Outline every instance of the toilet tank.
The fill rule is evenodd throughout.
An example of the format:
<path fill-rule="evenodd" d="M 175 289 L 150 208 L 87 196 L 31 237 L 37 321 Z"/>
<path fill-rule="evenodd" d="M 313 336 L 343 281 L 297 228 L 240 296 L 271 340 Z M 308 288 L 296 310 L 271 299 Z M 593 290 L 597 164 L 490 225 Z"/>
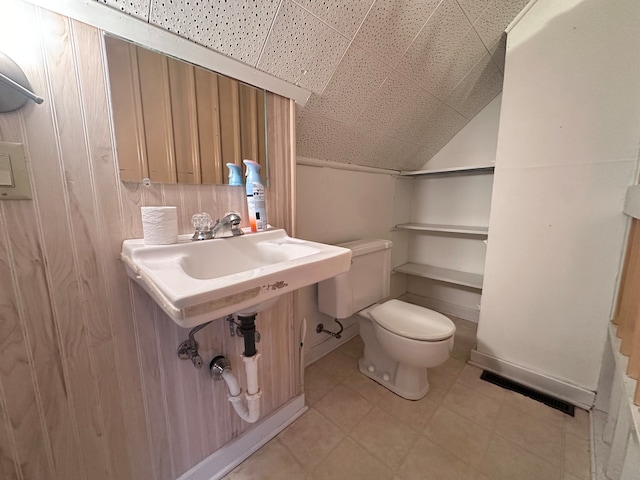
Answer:
<path fill-rule="evenodd" d="M 327 280 L 318 283 L 318 307 L 321 312 L 336 318 L 347 318 L 366 307 L 389 296 L 390 290 L 391 241 L 387 240 L 373 239 L 375 240 L 359 240 L 345 243 L 338 245 L 352 250 L 352 259 L 349 271 Z"/>

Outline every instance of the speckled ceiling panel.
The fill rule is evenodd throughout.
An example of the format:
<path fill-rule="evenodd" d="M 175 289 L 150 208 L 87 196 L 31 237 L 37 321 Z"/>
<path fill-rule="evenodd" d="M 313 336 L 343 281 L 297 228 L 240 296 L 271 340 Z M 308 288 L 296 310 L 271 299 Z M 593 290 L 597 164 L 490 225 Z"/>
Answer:
<path fill-rule="evenodd" d="M 487 48 L 491 48 L 500 38 L 505 29 L 523 8 L 527 4 L 529 0 L 493 0 L 473 25 Z"/>
<path fill-rule="evenodd" d="M 255 66 L 272 24 L 279 4 L 279 0 L 262 0 L 258 2 L 249 0 L 220 1 L 168 0 L 154 0 L 149 21 L 168 30 L 249 64 Z"/>
<path fill-rule="evenodd" d="M 313 94 L 306 108 L 309 112 L 323 115 L 350 124 L 354 123 L 358 115 L 362 112 L 371 96 L 376 92 L 392 69 L 370 55 L 353 43 L 345 55 L 322 95 Z"/>
<path fill-rule="evenodd" d="M 491 0 L 457 0 L 460 6 L 465 13 L 471 23 L 476 21 L 491 2 Z"/>
<path fill-rule="evenodd" d="M 150 4 L 152 0 L 96 0 L 99 2 L 138 18 L 148 21 Z"/>
<path fill-rule="evenodd" d="M 372 0 L 293 0 L 298 4 L 302 6 L 349 38 L 353 38 L 374 1 Z"/>
<path fill-rule="evenodd" d="M 440 2 L 440 0 L 377 0 L 372 7 L 354 41 L 370 53 L 393 67 L 408 47 Z"/>
<path fill-rule="evenodd" d="M 441 98 L 446 97 L 455 87 L 458 83 L 487 51 L 476 33 L 455 0 L 444 0 L 435 12 L 397 65 L 396 70 L 409 77 L 431 93 Z"/>
<path fill-rule="evenodd" d="M 338 65 L 349 44 L 348 39 L 293 2 L 284 0 L 278 12 L 277 17 L 258 64 L 258 68 L 286 80 L 308 89 L 315 93 L 321 93 Z"/>
<path fill-rule="evenodd" d="M 496 96 L 502 91 L 503 75 L 491 58 L 487 53 L 460 83 L 446 100 L 447 104 L 453 107 L 467 118 L 471 119 L 478 113 Z"/>

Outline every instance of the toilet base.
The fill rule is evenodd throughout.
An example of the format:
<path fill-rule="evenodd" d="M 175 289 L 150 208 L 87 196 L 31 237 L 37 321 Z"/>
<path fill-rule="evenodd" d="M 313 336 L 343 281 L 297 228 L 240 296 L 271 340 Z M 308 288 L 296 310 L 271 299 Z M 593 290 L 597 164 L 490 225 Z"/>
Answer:
<path fill-rule="evenodd" d="M 429 391 L 429 386 L 426 367 L 415 367 L 400 363 L 391 357 L 382 347 L 376 338 L 372 322 L 365 316 L 367 312 L 363 312 L 358 318 L 359 332 L 364 344 L 364 356 L 358 360 L 359 369 L 361 373 L 398 395 L 409 400 L 418 400 L 424 397 Z"/>
<path fill-rule="evenodd" d="M 419 400 L 426 396 L 429 390 L 429 385 L 427 377 L 427 369 L 417 369 L 400 365 L 396 361 L 395 373 L 376 369 L 376 366 L 366 360 L 364 356 L 358 362 L 360 374 L 361 373 L 399 396 L 409 400 Z M 414 370 L 420 370 L 419 372 L 413 371 L 406 371 L 407 369 Z"/>

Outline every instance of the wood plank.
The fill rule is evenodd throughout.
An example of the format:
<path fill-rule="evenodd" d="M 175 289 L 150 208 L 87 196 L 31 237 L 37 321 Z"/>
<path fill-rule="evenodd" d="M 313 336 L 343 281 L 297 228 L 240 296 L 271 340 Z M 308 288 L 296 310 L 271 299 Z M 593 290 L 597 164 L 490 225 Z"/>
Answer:
<path fill-rule="evenodd" d="M 232 163 L 242 166 L 241 159 L 240 115 L 239 106 L 239 101 L 238 82 L 227 77 L 219 76 L 218 81 L 219 106 L 220 120 L 220 132 L 222 159 L 223 164 Z"/>
<path fill-rule="evenodd" d="M 171 103 L 171 108 L 177 178 L 178 183 L 191 184 L 201 184 L 200 158 L 198 140 L 198 129 L 196 99 L 195 76 L 194 67 L 184 62 L 169 58 L 168 63 Z"/>
<path fill-rule="evenodd" d="M 136 342 L 140 350 L 142 389 L 150 434 L 153 479 L 171 479 L 175 478 L 173 462 L 173 454 L 171 449 L 167 413 L 165 406 L 164 391 L 162 385 L 160 363 L 158 353 L 158 338 L 155 326 L 155 312 L 156 304 L 136 282 L 129 281 L 131 291 L 134 320 L 137 327 L 137 335 Z"/>
<path fill-rule="evenodd" d="M 144 121 L 144 129 L 149 176 L 152 182 L 173 183 L 177 182 L 175 155 L 174 150 L 173 127 L 171 115 L 171 104 L 168 71 L 167 58 L 161 55 L 142 48 L 137 47 L 137 53 L 139 72 L 140 84 L 145 86 L 141 90 L 142 109 Z"/>
<path fill-rule="evenodd" d="M 110 62 L 108 68 L 111 92 L 112 112 L 116 139 L 117 157 L 120 173 L 120 178 L 124 181 L 138 181 L 149 176 L 147 164 L 146 144 L 144 140 L 144 129 L 140 88 L 140 83 L 137 65 L 137 51 L 135 46 L 109 36 L 104 38 L 106 52 Z"/>
<path fill-rule="evenodd" d="M 94 286 L 95 290 L 84 292 L 98 277 L 92 243 L 95 230 L 92 188 L 90 174 L 85 168 L 87 147 L 83 132 L 84 128 L 78 81 L 76 74 L 70 19 L 42 10 L 41 18 L 49 85 L 51 89 L 50 102 L 56 110 L 52 131 L 58 134 L 58 160 L 49 169 L 51 176 L 38 178 L 34 171 L 34 179 L 42 201 L 39 206 L 42 214 L 46 204 L 47 218 L 43 218 L 46 256 L 57 265 L 51 270 L 54 316 L 60 336 L 62 357 L 67 369 L 66 383 L 76 420 L 83 468 L 97 478 L 107 479 L 113 474 L 108 459 L 104 417 L 98 384 L 101 380 L 96 363 L 95 353 L 91 347 L 89 315 L 101 315 L 102 305 L 88 313 L 92 305 L 91 294 L 101 290 L 100 284 Z M 95 342 L 109 341 L 110 333 L 102 328 L 109 321 L 100 316 L 93 331 Z M 53 210 L 65 212 L 66 220 L 56 222 L 59 226 L 52 228 Z M 50 187 L 57 181 L 61 182 L 61 188 L 55 190 Z M 125 442 L 124 430 L 120 439 Z M 126 456 L 122 462 L 126 467 Z M 106 358 L 113 356 L 109 351 Z"/>
<path fill-rule="evenodd" d="M 93 191 L 100 242 L 98 247 L 100 266 L 105 285 L 104 294 L 95 294 L 105 298 L 113 337 L 113 355 L 115 362 L 115 373 L 119 385 L 120 403 L 113 397 L 104 413 L 108 424 L 121 422 L 125 425 L 127 438 L 119 445 L 108 444 L 114 461 L 131 464 L 131 478 L 142 479 L 153 479 L 148 431 L 142 393 L 135 329 L 128 300 L 129 292 L 127 277 L 121 264 L 118 260 L 121 240 L 126 237 L 125 231 L 135 238 L 134 228 L 142 229 L 140 219 L 132 225 L 126 224 L 130 216 L 140 215 L 140 208 L 134 208 L 135 215 L 121 214 L 123 204 L 138 206 L 141 201 L 139 183 L 133 192 L 121 187 L 116 166 L 108 121 L 109 115 L 107 74 L 105 70 L 106 56 L 95 54 L 102 51 L 101 44 L 104 38 L 99 31 L 79 22 L 74 22 L 79 76 L 83 85 L 92 85 L 91 89 L 83 89 L 83 100 L 90 167 L 93 175 Z M 121 200 L 122 190 L 131 193 L 126 203 Z M 114 472 L 120 476 L 120 466 L 115 466 Z M 127 454 L 122 456 L 122 448 L 127 448 Z M 110 301 L 114 298 L 123 299 L 119 301 Z"/>
<path fill-rule="evenodd" d="M 238 83 L 239 95 L 240 123 L 241 153 L 242 159 L 250 159 L 259 162 L 260 159 L 258 142 L 259 138 L 258 131 L 258 106 L 257 102 L 258 98 L 256 89 L 243 83 Z"/>
<path fill-rule="evenodd" d="M 222 160 L 220 129 L 220 116 L 218 100 L 218 75 L 195 66 L 196 99 L 199 140 L 199 151 L 201 162 L 202 183 L 209 184 L 216 184 L 229 183 L 227 177 Z"/>
<path fill-rule="evenodd" d="M 629 231 L 622 271 L 621 276 L 621 281 L 613 319 L 614 324 L 619 325 L 622 319 L 620 317 L 622 313 L 627 281 L 631 281 L 630 265 L 636 265 L 636 258 L 640 253 L 638 250 L 633 248 L 634 245 L 639 234 L 639 222 L 632 218 L 629 225 Z"/>
<path fill-rule="evenodd" d="M 27 338 L 26 313 L 21 288 L 30 283 L 29 271 L 17 273 L 18 265 L 25 266 L 21 252 L 12 252 L 12 239 L 10 233 L 15 226 L 9 221 L 10 217 L 17 218 L 23 215 L 36 216 L 34 202 L 15 202 L 0 202 L 0 283 L 3 287 L 0 291 L 0 382 L 2 387 L 3 405 L 7 430 L 0 430 L 0 450 L 4 457 L 12 457 L 19 468 L 18 478 L 55 478 L 52 455 L 46 429 L 44 412 L 35 374 L 32 350 Z M 0 115 L 0 141 L 25 143 L 24 135 L 21 125 L 24 121 L 21 110 Z M 1 474 L 10 479 L 13 475 L 3 457 Z M 37 232 L 36 227 L 26 228 L 21 224 L 16 235 Z"/>
<path fill-rule="evenodd" d="M 261 166 L 266 175 L 264 176 L 268 177 L 267 143 L 267 128 L 266 105 L 266 93 L 262 90 L 257 90 L 257 135 L 258 157 L 256 160 Z"/>
<path fill-rule="evenodd" d="M 627 270 L 626 268 L 624 283 L 624 290 L 621 294 L 622 296 L 619 313 L 617 319 L 618 325 L 617 334 L 621 341 L 621 345 L 620 349 L 621 353 L 627 356 L 631 354 L 633 346 L 632 339 L 637 317 L 640 312 L 640 299 L 637 294 L 640 283 L 640 230 L 637 225 L 638 220 L 633 218 L 629 241 L 629 252 Z"/>

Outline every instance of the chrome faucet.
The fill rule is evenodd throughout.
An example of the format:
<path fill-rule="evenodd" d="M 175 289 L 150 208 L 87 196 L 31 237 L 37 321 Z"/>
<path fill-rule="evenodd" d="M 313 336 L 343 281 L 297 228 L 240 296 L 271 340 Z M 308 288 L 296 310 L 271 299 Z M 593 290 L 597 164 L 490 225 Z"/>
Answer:
<path fill-rule="evenodd" d="M 241 229 L 240 225 L 241 221 L 241 217 L 236 213 L 232 212 L 227 214 L 221 219 L 217 220 L 211 230 L 213 238 L 219 238 L 242 235 L 244 233 Z"/>
<path fill-rule="evenodd" d="M 203 240 L 215 238 L 220 238 L 243 235 L 240 225 L 242 219 L 236 212 L 229 212 L 222 219 L 216 220 L 215 224 L 211 226 L 212 221 L 210 215 L 206 213 L 198 213 L 193 215 L 192 220 L 195 230 L 192 240 Z"/>

